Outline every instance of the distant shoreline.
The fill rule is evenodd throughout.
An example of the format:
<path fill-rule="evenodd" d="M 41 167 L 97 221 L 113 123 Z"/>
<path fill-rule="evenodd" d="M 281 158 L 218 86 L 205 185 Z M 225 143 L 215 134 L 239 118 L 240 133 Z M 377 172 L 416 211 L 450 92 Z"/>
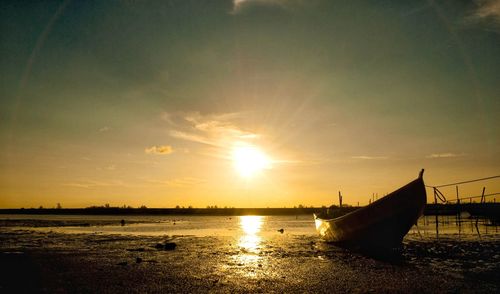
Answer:
<path fill-rule="evenodd" d="M 116 208 L 112 207 L 110 208 L 80 208 L 62 209 L 50 208 L 36 209 L 32 208 L 28 209 L 0 209 L 0 214 L 21 214 L 40 215 L 44 214 L 57 215 L 200 215 L 215 216 L 219 215 L 224 216 L 249 215 L 296 215 L 311 214 L 322 211 L 323 208 Z"/>
<path fill-rule="evenodd" d="M 4 214 L 53 215 L 201 215 L 214 216 L 259 215 L 301 215 L 317 213 L 327 209 L 324 207 L 308 207 L 286 208 L 129 208 L 107 207 L 92 207 L 88 208 L 43 208 L 13 209 L 0 209 L 0 214 Z M 426 215 L 454 215 L 461 212 L 467 212 L 473 215 L 496 216 L 500 215 L 500 203 L 466 203 L 461 205 L 451 204 L 427 204 L 424 213 Z M 334 211 L 342 210 L 349 212 L 360 208 L 348 206 L 340 208 L 336 206 L 329 207 Z"/>

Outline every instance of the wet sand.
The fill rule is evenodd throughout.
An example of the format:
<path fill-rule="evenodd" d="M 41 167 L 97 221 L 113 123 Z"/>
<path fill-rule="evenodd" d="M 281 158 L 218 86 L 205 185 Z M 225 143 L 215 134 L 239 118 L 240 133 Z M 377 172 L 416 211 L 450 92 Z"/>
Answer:
<path fill-rule="evenodd" d="M 255 247 L 245 247 L 244 240 L 234 237 L 159 236 L 150 237 L 96 234 L 70 234 L 36 231 L 11 227 L 0 227 L 0 262 L 2 269 L 0 280 L 0 293 L 34 292 L 59 293 L 134 292 L 138 293 L 153 292 L 183 293 L 202 292 L 296 292 L 334 293 L 341 292 L 473 292 L 498 293 L 500 289 L 500 243 L 494 240 L 468 241 L 447 240 L 429 241 L 407 238 L 401 255 L 397 259 L 381 260 L 325 243 L 314 236 L 300 236 L 277 233 L 261 242 Z M 175 250 L 156 249 L 158 243 L 162 244 L 167 241 L 176 243 Z"/>

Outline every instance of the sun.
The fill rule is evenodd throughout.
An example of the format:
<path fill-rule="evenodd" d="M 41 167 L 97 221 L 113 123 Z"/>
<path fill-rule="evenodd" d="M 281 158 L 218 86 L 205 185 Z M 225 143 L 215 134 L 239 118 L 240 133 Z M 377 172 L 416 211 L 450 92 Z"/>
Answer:
<path fill-rule="evenodd" d="M 242 177 L 246 178 L 250 178 L 259 173 L 265 169 L 271 168 L 271 161 L 269 157 L 263 152 L 255 146 L 249 145 L 236 144 L 233 149 L 232 154 L 232 160 L 235 168 Z"/>

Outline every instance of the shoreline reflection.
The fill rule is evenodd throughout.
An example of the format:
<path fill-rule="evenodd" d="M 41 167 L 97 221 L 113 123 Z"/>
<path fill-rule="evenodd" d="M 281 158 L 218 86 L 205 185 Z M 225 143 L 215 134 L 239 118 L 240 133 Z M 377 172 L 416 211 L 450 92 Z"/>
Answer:
<path fill-rule="evenodd" d="M 239 263 L 245 264 L 249 264 L 258 262 L 262 258 L 259 256 L 261 249 L 260 251 L 260 246 L 262 242 L 262 238 L 259 234 L 261 231 L 264 218 L 263 216 L 239 216 L 239 226 L 243 234 L 239 239 L 238 245 L 241 249 L 241 253 L 237 257 Z"/>

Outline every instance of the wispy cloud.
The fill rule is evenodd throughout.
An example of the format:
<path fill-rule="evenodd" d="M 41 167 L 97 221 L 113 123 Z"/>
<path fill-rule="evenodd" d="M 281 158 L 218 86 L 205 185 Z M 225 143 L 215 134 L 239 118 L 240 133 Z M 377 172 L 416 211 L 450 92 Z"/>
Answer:
<path fill-rule="evenodd" d="M 476 7 L 468 17 L 467 19 L 471 21 L 484 23 L 491 25 L 495 28 L 500 32 L 500 0 L 477 0 L 476 3 Z"/>
<path fill-rule="evenodd" d="M 481 0 L 483 1 L 478 1 L 479 3 L 478 9 L 476 10 L 475 15 L 480 18 L 492 18 L 496 20 L 496 21 L 500 21 L 500 0 Z"/>
<path fill-rule="evenodd" d="M 210 140 L 209 138 L 191 133 L 184 132 L 182 131 L 172 130 L 169 132 L 170 136 L 171 136 L 175 138 L 193 142 L 205 144 L 210 145 L 217 145 L 215 141 Z"/>
<path fill-rule="evenodd" d="M 372 156 L 360 155 L 358 156 L 351 156 L 352 159 L 370 160 L 381 160 L 388 159 L 388 157 L 384 156 Z"/>
<path fill-rule="evenodd" d="M 116 170 L 116 166 L 114 165 L 110 165 L 105 168 L 107 170 Z"/>
<path fill-rule="evenodd" d="M 242 141 L 250 141 L 259 139 L 261 135 L 256 133 L 244 130 L 237 126 L 234 121 L 240 117 L 240 113 L 230 113 L 203 115 L 197 112 L 192 113 L 163 114 L 164 119 L 170 124 L 172 129 L 169 131 L 169 135 L 175 138 L 197 143 L 224 148 L 239 140 Z"/>
<path fill-rule="evenodd" d="M 61 185 L 70 187 L 83 188 L 87 189 L 90 188 L 102 187 L 117 186 L 125 186 L 125 184 L 121 181 L 105 181 L 85 180 L 79 180 L 81 181 L 70 182 L 61 184 Z"/>
<path fill-rule="evenodd" d="M 170 154 L 174 152 L 174 150 L 171 146 L 167 145 L 162 145 L 164 146 L 153 146 L 145 149 L 145 153 L 147 154 L 151 154 L 166 155 Z"/>
<path fill-rule="evenodd" d="M 425 157 L 428 158 L 449 158 L 462 157 L 466 155 L 467 154 L 462 153 L 460 154 L 448 152 L 446 153 L 434 153 L 427 156 Z"/>
<path fill-rule="evenodd" d="M 108 126 L 105 126 L 101 128 L 97 131 L 102 132 L 107 132 L 111 130 L 112 129 Z"/>
<path fill-rule="evenodd" d="M 166 180 L 147 180 L 148 183 L 169 187 L 182 188 L 191 186 L 203 183 L 205 180 L 197 178 L 189 177 L 180 177 L 182 178 L 178 178 Z"/>
<path fill-rule="evenodd" d="M 262 6 L 269 6 L 283 8 L 288 8 L 288 7 L 300 4 L 306 3 L 308 1 L 300 0 L 233 0 L 233 9 L 230 13 L 236 14 L 241 12 L 247 7 L 255 5 Z M 313 0 L 308 0 L 311 1 Z"/>
<path fill-rule="evenodd" d="M 109 171 L 113 171 L 117 169 L 116 166 L 117 165 L 112 164 L 110 165 L 109 165 L 102 167 L 96 167 L 96 170 L 102 171 L 105 170 Z"/>

